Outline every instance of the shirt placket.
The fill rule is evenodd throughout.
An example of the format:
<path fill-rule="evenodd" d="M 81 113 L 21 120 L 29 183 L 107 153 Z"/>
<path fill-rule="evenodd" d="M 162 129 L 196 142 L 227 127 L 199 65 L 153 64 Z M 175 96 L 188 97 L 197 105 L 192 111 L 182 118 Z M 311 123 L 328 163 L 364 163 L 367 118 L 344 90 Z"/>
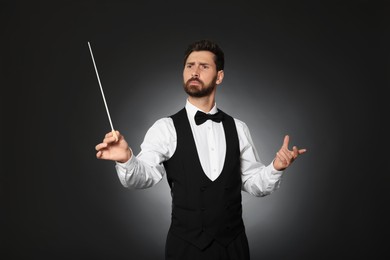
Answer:
<path fill-rule="evenodd" d="M 210 179 L 213 180 L 215 179 L 219 172 L 218 155 L 216 145 L 216 139 L 214 135 L 214 123 L 210 120 L 208 121 L 207 122 L 207 146 L 209 150 L 208 155 L 209 153 L 209 157 L 210 173 Z"/>

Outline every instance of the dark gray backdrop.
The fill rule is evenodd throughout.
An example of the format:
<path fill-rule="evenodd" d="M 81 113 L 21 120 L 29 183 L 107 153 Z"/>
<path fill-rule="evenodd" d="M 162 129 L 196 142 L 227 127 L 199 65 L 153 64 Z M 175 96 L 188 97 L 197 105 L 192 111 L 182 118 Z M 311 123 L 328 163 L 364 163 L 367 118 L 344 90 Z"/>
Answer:
<path fill-rule="evenodd" d="M 1 180 L 2 206 L 1 255 L 9 259 L 163 259 L 165 239 L 170 219 L 170 196 L 165 177 L 156 187 L 145 190 L 128 190 L 122 187 L 116 175 L 113 162 L 96 160 L 94 147 L 110 128 L 87 43 L 91 42 L 114 126 L 124 134 L 136 154 L 147 130 L 155 120 L 174 113 L 184 106 L 186 97 L 182 87 L 182 54 L 190 42 L 203 38 L 215 39 L 224 50 L 226 58 L 225 78 L 217 95 L 217 103 L 223 110 L 247 123 L 262 160 L 268 164 L 282 143 L 284 134 L 291 135 L 291 143 L 309 150 L 287 170 L 280 190 L 267 197 L 255 198 L 243 193 L 244 216 L 253 259 L 326 259 L 344 256 L 348 259 L 388 253 L 381 235 L 387 232 L 385 218 L 387 197 L 381 184 L 385 182 L 388 171 L 385 129 L 387 103 L 384 92 L 388 85 L 388 10 L 383 1 L 251 1 L 238 1 L 234 3 L 223 1 L 188 2 L 148 1 L 4 1 L 0 4 L 2 31 L 1 47 L 2 97 L 2 167 Z"/>

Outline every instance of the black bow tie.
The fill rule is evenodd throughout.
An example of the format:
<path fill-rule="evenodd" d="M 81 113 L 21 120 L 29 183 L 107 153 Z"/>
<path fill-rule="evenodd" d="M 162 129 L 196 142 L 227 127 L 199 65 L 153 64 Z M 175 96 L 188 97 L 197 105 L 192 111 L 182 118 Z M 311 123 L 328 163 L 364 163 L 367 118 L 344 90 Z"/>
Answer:
<path fill-rule="evenodd" d="M 207 114 L 198 110 L 194 118 L 197 125 L 203 124 L 203 123 L 209 119 L 214 121 L 217 122 L 221 122 L 223 119 L 223 115 L 219 110 L 217 113 L 213 114 Z"/>

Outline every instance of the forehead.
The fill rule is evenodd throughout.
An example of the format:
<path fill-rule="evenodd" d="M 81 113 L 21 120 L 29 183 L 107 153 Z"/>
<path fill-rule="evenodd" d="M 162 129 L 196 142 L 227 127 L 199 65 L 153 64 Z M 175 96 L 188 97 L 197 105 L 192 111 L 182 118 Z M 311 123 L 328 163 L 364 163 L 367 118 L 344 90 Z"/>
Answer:
<path fill-rule="evenodd" d="M 193 51 L 188 57 L 186 62 L 189 63 L 202 63 L 215 64 L 214 59 L 214 55 L 212 52 L 208 51 Z"/>

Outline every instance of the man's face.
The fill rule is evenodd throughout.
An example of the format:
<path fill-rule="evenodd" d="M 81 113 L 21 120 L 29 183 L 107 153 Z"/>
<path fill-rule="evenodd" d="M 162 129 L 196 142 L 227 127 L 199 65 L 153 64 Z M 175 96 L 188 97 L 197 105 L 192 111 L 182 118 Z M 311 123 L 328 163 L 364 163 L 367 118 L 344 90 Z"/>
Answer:
<path fill-rule="evenodd" d="M 183 72 L 183 82 L 184 88 L 187 94 L 193 97 L 202 97 L 209 96 L 214 90 L 215 92 L 216 85 L 220 83 L 218 76 L 223 71 L 217 72 L 216 69 L 216 65 L 213 59 L 214 54 L 208 51 L 195 51 L 190 54 L 187 59 Z"/>

